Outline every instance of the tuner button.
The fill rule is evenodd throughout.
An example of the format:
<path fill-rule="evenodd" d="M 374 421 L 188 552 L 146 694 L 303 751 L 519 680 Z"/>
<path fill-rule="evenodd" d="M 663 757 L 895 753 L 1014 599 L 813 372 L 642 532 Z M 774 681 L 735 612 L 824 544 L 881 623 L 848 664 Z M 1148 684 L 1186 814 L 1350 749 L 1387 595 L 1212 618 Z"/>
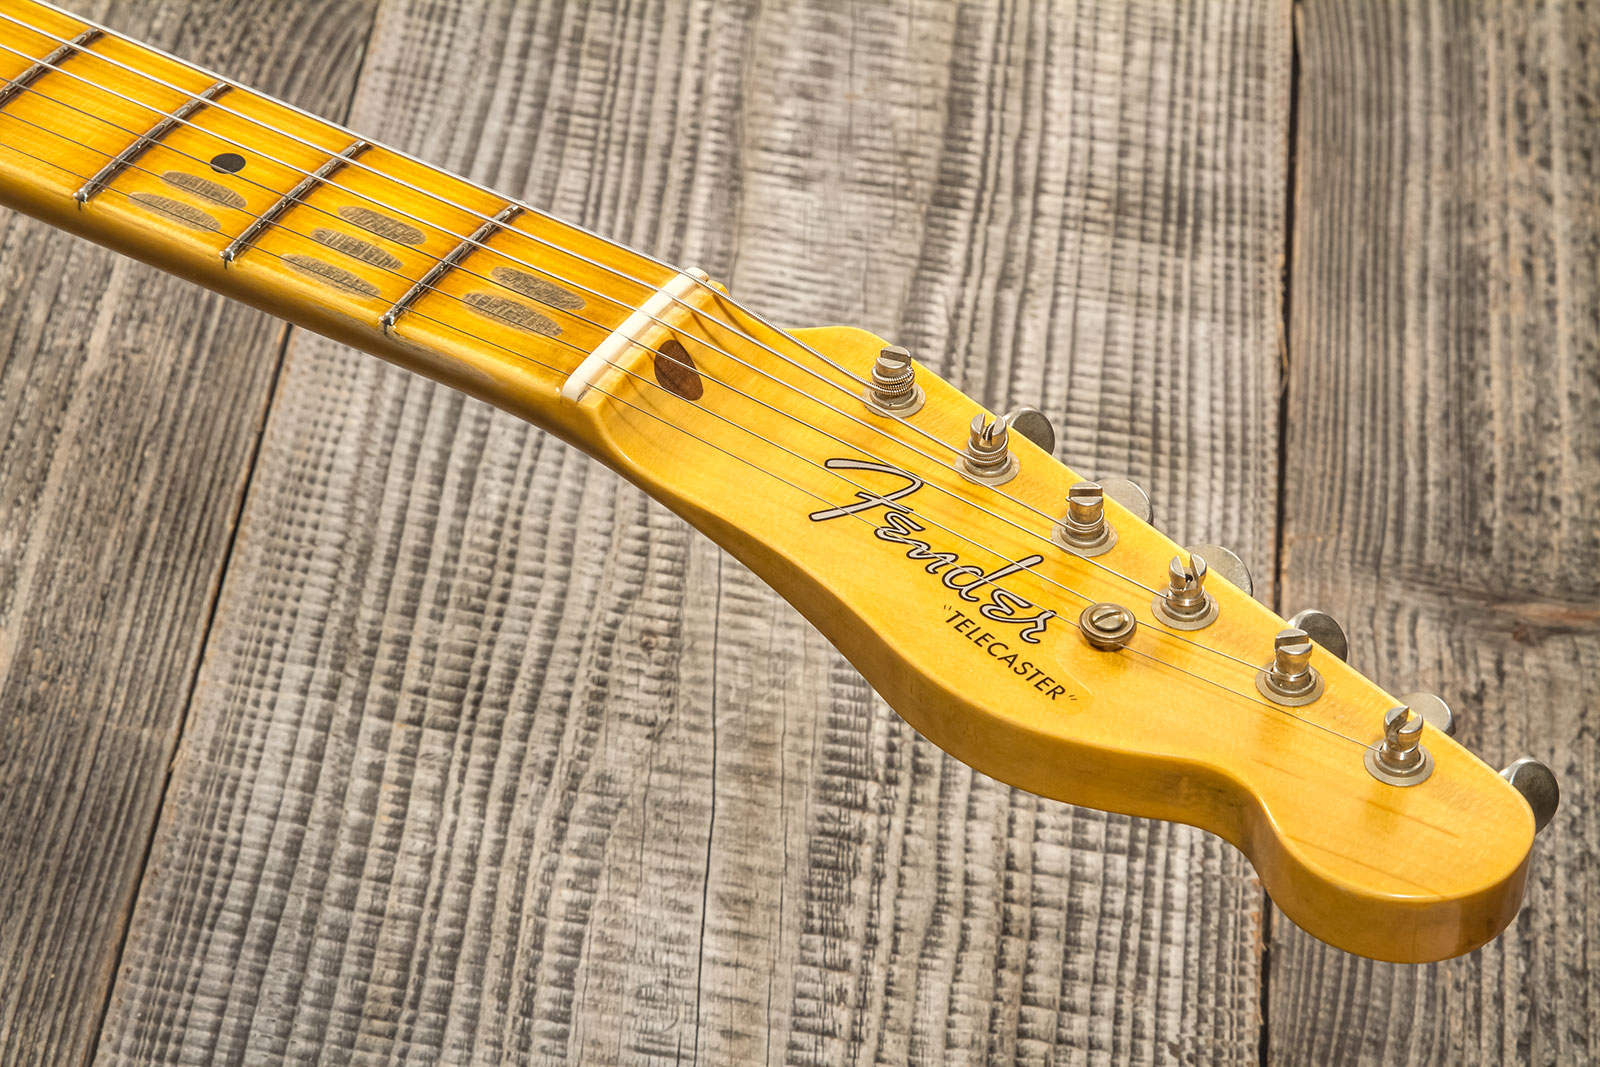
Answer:
<path fill-rule="evenodd" d="M 1091 557 L 1100 555 L 1108 551 L 1117 543 L 1116 529 L 1105 519 L 1103 486 L 1094 482 L 1080 482 L 1073 485 L 1068 495 L 1066 513 L 1053 529 L 1051 538 L 1059 545 L 1080 556 Z"/>
<path fill-rule="evenodd" d="M 1558 783 L 1552 771 L 1539 760 L 1529 757 L 1523 757 L 1514 762 L 1499 773 L 1523 796 L 1532 811 L 1535 820 L 1536 832 L 1541 830 L 1550 822 L 1558 807 L 1560 796 Z"/>
<path fill-rule="evenodd" d="M 1454 736 L 1455 728 L 1452 712 L 1444 700 L 1435 694 L 1424 692 L 1418 692 L 1404 695 L 1401 700 L 1414 711 L 1421 715 L 1428 725 L 1447 736 Z"/>
<path fill-rule="evenodd" d="M 906 416 L 920 410 L 926 400 L 923 390 L 915 381 L 915 369 L 908 351 L 900 346 L 887 346 L 881 350 L 872 370 L 871 381 L 864 397 L 869 406 L 883 413 Z"/>
<path fill-rule="evenodd" d="M 1290 626 L 1300 629 L 1309 634 L 1314 641 L 1342 661 L 1348 661 L 1348 640 L 1340 624 L 1330 615 L 1317 609 L 1306 609 L 1296 614 L 1288 620 Z"/>
<path fill-rule="evenodd" d="M 1146 524 L 1150 523 L 1153 516 L 1153 509 L 1148 496 L 1138 484 L 1126 478 L 1113 477 L 1100 479 L 1099 483 L 1106 495 L 1121 505 Z"/>
<path fill-rule="evenodd" d="M 962 475 L 972 481 L 993 485 L 1003 484 L 1016 476 L 1020 465 L 1009 449 L 1009 416 L 1003 416 L 991 422 L 980 412 L 971 422 L 968 443 L 962 454 Z"/>
<path fill-rule="evenodd" d="M 1224 578 L 1248 595 L 1253 595 L 1253 583 L 1249 570 L 1237 554 L 1219 545 L 1211 544 L 1188 545 L 1186 549 L 1191 555 L 1201 555 L 1206 561 L 1211 573 Z"/>
<path fill-rule="evenodd" d="M 1274 659 L 1257 673 L 1257 686 L 1260 692 L 1270 700 L 1283 706 L 1301 706 L 1312 703 L 1322 694 L 1324 684 L 1321 674 L 1309 664 L 1314 646 L 1305 631 L 1289 628 L 1279 631 L 1274 640 Z"/>
<path fill-rule="evenodd" d="M 1048 454 L 1054 454 L 1057 438 L 1054 428 L 1048 417 L 1036 407 L 1023 406 L 1013 410 L 1007 417 L 1012 430 Z"/>

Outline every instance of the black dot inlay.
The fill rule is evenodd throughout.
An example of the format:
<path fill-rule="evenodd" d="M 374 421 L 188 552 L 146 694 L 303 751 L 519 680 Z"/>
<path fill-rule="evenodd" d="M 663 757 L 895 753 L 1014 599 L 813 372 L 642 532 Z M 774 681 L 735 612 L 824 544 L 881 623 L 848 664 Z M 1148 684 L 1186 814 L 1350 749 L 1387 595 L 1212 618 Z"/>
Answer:
<path fill-rule="evenodd" d="M 226 152 L 214 156 L 210 162 L 212 169 L 218 172 L 234 174 L 242 170 L 246 163 L 245 158 L 237 153 Z"/>

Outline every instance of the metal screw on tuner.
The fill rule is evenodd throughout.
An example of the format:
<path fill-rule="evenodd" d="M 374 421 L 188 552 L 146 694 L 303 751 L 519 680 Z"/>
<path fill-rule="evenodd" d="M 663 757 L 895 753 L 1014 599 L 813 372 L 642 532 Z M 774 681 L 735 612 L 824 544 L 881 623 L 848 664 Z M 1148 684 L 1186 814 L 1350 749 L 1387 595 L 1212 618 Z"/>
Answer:
<path fill-rule="evenodd" d="M 1288 620 L 1289 625 L 1306 632 L 1319 645 L 1342 661 L 1348 661 L 1348 640 L 1342 626 L 1328 613 L 1315 609 L 1307 609 L 1297 613 Z"/>
<path fill-rule="evenodd" d="M 1067 512 L 1052 531 L 1052 540 L 1075 554 L 1086 557 L 1098 556 L 1110 550 L 1117 543 L 1117 535 L 1114 527 L 1105 518 L 1102 486 L 1094 482 L 1078 482 L 1070 489 L 1067 498 Z"/>
<path fill-rule="evenodd" d="M 1124 606 L 1110 602 L 1093 603 L 1083 610 L 1079 619 L 1080 632 L 1087 643 L 1100 651 L 1116 651 L 1126 647 L 1137 628 L 1137 621 L 1132 612 Z"/>
<path fill-rule="evenodd" d="M 1552 771 L 1539 760 L 1525 756 L 1513 762 L 1500 773 L 1527 801 L 1534 815 L 1536 831 L 1541 831 L 1551 820 L 1559 805 L 1560 793 L 1557 781 Z"/>
<path fill-rule="evenodd" d="M 1152 607 L 1157 619 L 1171 628 L 1183 630 L 1198 630 L 1208 625 L 1217 618 L 1219 610 L 1217 602 L 1203 587 L 1208 568 L 1203 557 L 1191 553 L 1189 562 L 1186 566 L 1181 557 L 1174 556 L 1169 564 L 1169 588 L 1153 597 Z"/>
<path fill-rule="evenodd" d="M 1003 484 L 1016 476 L 1019 468 L 1018 459 L 1009 451 L 1009 434 L 1008 415 L 990 422 L 981 412 L 972 421 L 967 445 L 962 454 L 962 475 L 970 480 L 991 485 Z"/>
<path fill-rule="evenodd" d="M 1186 547 L 1186 551 L 1192 556 L 1199 555 L 1206 560 L 1211 573 L 1224 578 L 1249 596 L 1253 594 L 1253 580 L 1247 567 L 1238 555 L 1225 547 L 1214 544 L 1194 544 Z"/>
<path fill-rule="evenodd" d="M 1410 708 L 1402 706 L 1389 709 L 1384 718 L 1384 736 L 1380 744 L 1366 748 L 1365 763 L 1368 770 L 1376 779 L 1392 785 L 1405 787 L 1418 784 L 1428 778 L 1433 769 L 1433 756 L 1419 744 L 1424 719 Z"/>
<path fill-rule="evenodd" d="M 872 370 L 871 383 L 864 397 L 869 406 L 883 413 L 901 416 L 913 414 L 922 408 L 925 402 L 924 390 L 915 382 L 915 369 L 908 351 L 900 346 L 887 346 L 881 350 Z"/>
<path fill-rule="evenodd" d="M 1309 662 L 1314 647 L 1306 632 L 1291 627 L 1280 631 L 1274 639 L 1274 660 L 1257 673 L 1258 690 L 1271 701 L 1286 706 L 1303 706 L 1316 700 L 1323 693 L 1324 683 L 1321 675 Z"/>

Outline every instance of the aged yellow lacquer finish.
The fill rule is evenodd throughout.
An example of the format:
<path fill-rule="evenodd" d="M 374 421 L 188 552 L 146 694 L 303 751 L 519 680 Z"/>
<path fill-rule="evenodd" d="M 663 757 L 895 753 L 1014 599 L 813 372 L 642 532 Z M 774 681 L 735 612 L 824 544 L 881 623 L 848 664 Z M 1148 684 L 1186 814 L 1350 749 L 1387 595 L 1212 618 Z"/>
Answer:
<path fill-rule="evenodd" d="M 1020 475 L 999 489 L 963 480 L 952 468 L 977 404 L 923 370 L 927 405 L 903 422 L 871 412 L 858 395 L 883 339 L 844 327 L 780 333 L 713 288 L 679 279 L 679 297 L 623 327 L 678 272 L 374 145 L 285 203 L 285 197 L 357 140 L 348 132 L 234 87 L 177 125 L 80 207 L 73 192 L 215 77 L 108 35 L 43 74 L 0 107 L 0 198 L 3 202 L 452 385 L 511 411 L 585 449 L 684 516 L 771 583 L 835 643 L 899 713 L 949 752 L 996 778 L 1053 798 L 1209 828 L 1247 852 L 1277 904 L 1308 932 L 1356 953 L 1393 961 L 1432 961 L 1480 946 L 1509 924 L 1520 904 L 1535 825 L 1522 796 L 1481 761 L 1429 727 L 1423 736 L 1436 768 L 1425 783 L 1404 789 L 1375 780 L 1362 763 L 1395 699 L 1320 648 L 1312 656 L 1328 687 L 1314 704 L 1288 710 L 1261 700 L 1250 664 L 1266 661 L 1282 619 L 1214 576 L 1221 617 L 1209 627 L 1181 635 L 1155 622 L 1146 585 L 1160 587 L 1177 546 L 1112 503 L 1119 544 L 1090 564 L 1046 540 L 1074 473 L 1019 439 Z M 0 0 L 0 77 L 13 80 L 88 24 L 33 2 Z M 1085 604 L 1109 600 L 1133 608 L 1141 626 L 1128 650 L 1102 653 L 1084 643 L 1074 624 Z M 683 344 L 698 368 L 700 392 L 654 365 L 669 338 Z M 618 329 L 609 361 L 564 399 L 561 386 Z M 222 254 L 275 208 L 283 210 L 226 265 Z M 212 162 L 231 152 L 244 160 L 236 171 Z"/>

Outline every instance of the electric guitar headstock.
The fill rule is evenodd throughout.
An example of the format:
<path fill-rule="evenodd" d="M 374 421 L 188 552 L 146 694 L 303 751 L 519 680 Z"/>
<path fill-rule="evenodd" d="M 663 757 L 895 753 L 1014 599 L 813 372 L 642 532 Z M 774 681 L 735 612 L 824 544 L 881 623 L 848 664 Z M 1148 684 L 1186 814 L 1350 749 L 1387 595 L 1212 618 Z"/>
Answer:
<path fill-rule="evenodd" d="M 1148 503 L 1131 483 L 1091 483 L 1052 458 L 1048 422 L 1029 409 L 997 418 L 873 334 L 847 328 L 776 332 L 704 284 L 667 329 L 641 335 L 634 353 L 567 391 L 592 418 L 600 454 L 750 565 L 819 627 L 908 722 L 951 754 L 992 777 L 1045 796 L 1123 813 L 1190 823 L 1219 834 L 1248 854 L 1277 905 L 1306 931 L 1346 950 L 1388 961 L 1427 962 L 1469 951 L 1497 935 L 1519 910 L 1534 835 L 1555 810 L 1555 778 L 1531 759 L 1498 773 L 1452 740 L 1448 708 L 1427 693 L 1395 698 L 1347 664 L 1339 625 L 1319 611 L 1284 620 L 1254 599 L 1239 559 L 1218 546 L 1180 547 L 1150 525 Z"/>
<path fill-rule="evenodd" d="M 696 271 L 681 271 L 45 5 L 21 0 L 7 10 L 9 66 L 0 93 L 0 201 L 449 384 L 527 418 L 610 464 L 718 541 L 800 609 L 912 725 L 959 759 L 1000 780 L 1063 801 L 1203 826 L 1243 849 L 1281 909 L 1312 934 L 1364 956 L 1418 963 L 1469 951 L 1504 929 L 1519 908 L 1534 834 L 1555 808 L 1555 779 L 1533 760 L 1497 773 L 1453 741 L 1436 698 L 1391 696 L 1344 662 L 1325 616 L 1284 621 L 1252 598 L 1236 559 L 1212 546 L 1184 550 L 1150 525 L 1148 509 L 1128 487 L 1089 482 L 1053 459 L 1037 412 L 996 417 L 874 335 L 845 327 L 781 332 Z"/>

